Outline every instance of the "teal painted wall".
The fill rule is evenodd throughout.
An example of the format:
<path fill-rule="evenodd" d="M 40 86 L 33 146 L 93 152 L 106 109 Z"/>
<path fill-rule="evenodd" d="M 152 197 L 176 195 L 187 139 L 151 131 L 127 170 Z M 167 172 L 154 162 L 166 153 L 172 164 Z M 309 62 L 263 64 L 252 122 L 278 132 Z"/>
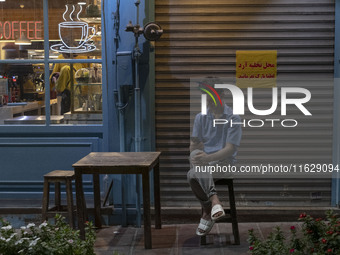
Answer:
<path fill-rule="evenodd" d="M 42 199 L 43 175 L 53 170 L 72 170 L 72 164 L 80 159 L 92 151 L 98 151 L 102 142 L 100 138 L 96 137 L 81 137 L 77 138 L 57 137 L 2 137 L 0 140 L 0 151 L 1 159 L 0 174 L 1 178 L 0 183 L 0 199 Z M 83 180 L 89 181 L 91 177 L 87 177 Z"/>

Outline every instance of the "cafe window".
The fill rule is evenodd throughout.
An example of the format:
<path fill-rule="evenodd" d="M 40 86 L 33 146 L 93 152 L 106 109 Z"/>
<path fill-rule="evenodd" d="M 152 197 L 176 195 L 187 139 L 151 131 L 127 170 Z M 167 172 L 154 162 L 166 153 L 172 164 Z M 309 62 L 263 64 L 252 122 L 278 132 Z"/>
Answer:
<path fill-rule="evenodd" d="M 0 125 L 24 125 L 29 124 L 46 125 L 47 121 L 51 125 L 70 124 L 75 125 L 102 124 L 102 77 L 101 0 L 58 0 L 7 0 L 0 3 Z M 48 30 L 44 26 L 48 21 Z"/>

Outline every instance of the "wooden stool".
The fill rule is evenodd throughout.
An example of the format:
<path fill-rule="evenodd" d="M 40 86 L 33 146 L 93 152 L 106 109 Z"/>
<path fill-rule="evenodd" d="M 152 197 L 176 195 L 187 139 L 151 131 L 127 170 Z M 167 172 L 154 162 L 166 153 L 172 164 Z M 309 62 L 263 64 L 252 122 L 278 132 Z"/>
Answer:
<path fill-rule="evenodd" d="M 73 203 L 72 186 L 72 182 L 75 178 L 74 171 L 55 170 L 55 171 L 50 172 L 44 176 L 44 188 L 43 192 L 42 213 L 42 221 L 47 220 L 48 216 L 54 216 L 58 213 L 63 213 L 67 212 L 68 217 L 69 219 L 69 223 L 72 228 L 74 227 L 74 210 Z M 61 198 L 60 183 L 62 182 L 66 184 L 67 207 L 61 205 Z M 49 208 L 50 183 L 54 183 L 55 187 L 55 207 Z"/>
<path fill-rule="evenodd" d="M 234 238 L 234 244 L 236 245 L 240 245 L 240 240 L 236 210 L 235 200 L 233 184 L 233 179 L 231 178 L 228 178 L 224 179 L 220 179 L 215 181 L 215 185 L 219 186 L 224 185 L 228 186 L 229 201 L 230 209 L 224 209 L 226 216 L 217 221 L 219 222 L 227 222 L 232 223 L 232 230 Z M 206 243 L 206 236 L 201 236 L 200 241 L 201 245 L 205 245 Z"/>

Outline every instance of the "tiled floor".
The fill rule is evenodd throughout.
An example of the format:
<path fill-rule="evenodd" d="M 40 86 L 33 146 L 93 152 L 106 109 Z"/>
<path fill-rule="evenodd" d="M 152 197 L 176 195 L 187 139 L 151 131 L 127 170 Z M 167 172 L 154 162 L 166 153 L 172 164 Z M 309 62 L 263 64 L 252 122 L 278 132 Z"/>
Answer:
<path fill-rule="evenodd" d="M 99 230 L 97 236 L 97 240 L 95 246 L 96 255 L 130 255 L 134 254 L 149 255 L 164 255 L 168 254 L 172 255 L 189 254 L 197 255 L 210 254 L 232 255 L 241 254 L 247 254 L 249 247 L 247 241 L 249 229 L 253 228 L 259 237 L 266 237 L 275 226 L 279 225 L 284 232 L 289 233 L 290 226 L 298 224 L 296 223 L 285 223 L 280 222 L 276 223 L 240 223 L 239 228 L 241 241 L 241 245 L 232 245 L 233 237 L 231 229 L 231 224 L 227 223 L 219 223 L 214 226 L 207 238 L 208 245 L 200 246 L 200 239 L 195 234 L 197 224 L 162 225 L 162 229 L 152 229 L 152 234 L 153 250 L 144 250 L 143 228 L 132 228 L 134 227 L 123 228 L 119 226 L 109 227 Z"/>

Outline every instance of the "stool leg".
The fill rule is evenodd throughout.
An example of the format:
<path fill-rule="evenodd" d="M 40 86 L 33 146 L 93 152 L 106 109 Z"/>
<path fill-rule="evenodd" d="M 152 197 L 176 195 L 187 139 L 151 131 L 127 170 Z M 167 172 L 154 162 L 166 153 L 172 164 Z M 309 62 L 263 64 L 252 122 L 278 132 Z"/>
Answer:
<path fill-rule="evenodd" d="M 240 245 L 240 238 L 239 233 L 237 216 L 236 211 L 235 198 L 234 193 L 232 180 L 231 179 L 231 183 L 228 184 L 229 201 L 230 205 L 230 211 L 232 223 L 232 228 L 235 241 L 236 246 L 237 245 Z"/>
<path fill-rule="evenodd" d="M 200 245 L 206 245 L 207 244 L 206 241 L 206 234 L 205 236 L 201 236 L 200 239 Z M 202 216 L 203 214 L 203 209 L 202 207 L 201 214 Z"/>
<path fill-rule="evenodd" d="M 206 241 L 206 236 L 201 236 L 200 239 L 200 245 L 206 245 L 207 244 Z"/>
<path fill-rule="evenodd" d="M 89 221 L 89 219 L 87 211 L 87 207 L 85 197 L 84 191 L 82 194 L 82 198 L 84 202 L 84 219 L 87 221 Z"/>
<path fill-rule="evenodd" d="M 72 186 L 72 182 L 69 178 L 67 181 L 66 179 L 66 186 L 67 204 L 67 208 L 69 220 L 69 223 L 72 228 L 74 228 L 74 220 L 73 203 Z"/>
<path fill-rule="evenodd" d="M 55 187 L 55 202 L 56 210 L 61 210 L 61 197 L 60 182 L 56 182 L 54 183 Z"/>
<path fill-rule="evenodd" d="M 42 211 L 42 221 L 48 220 L 47 219 L 47 213 L 49 205 L 49 196 L 50 188 L 50 184 L 49 182 L 45 180 L 44 183 L 43 194 Z"/>

